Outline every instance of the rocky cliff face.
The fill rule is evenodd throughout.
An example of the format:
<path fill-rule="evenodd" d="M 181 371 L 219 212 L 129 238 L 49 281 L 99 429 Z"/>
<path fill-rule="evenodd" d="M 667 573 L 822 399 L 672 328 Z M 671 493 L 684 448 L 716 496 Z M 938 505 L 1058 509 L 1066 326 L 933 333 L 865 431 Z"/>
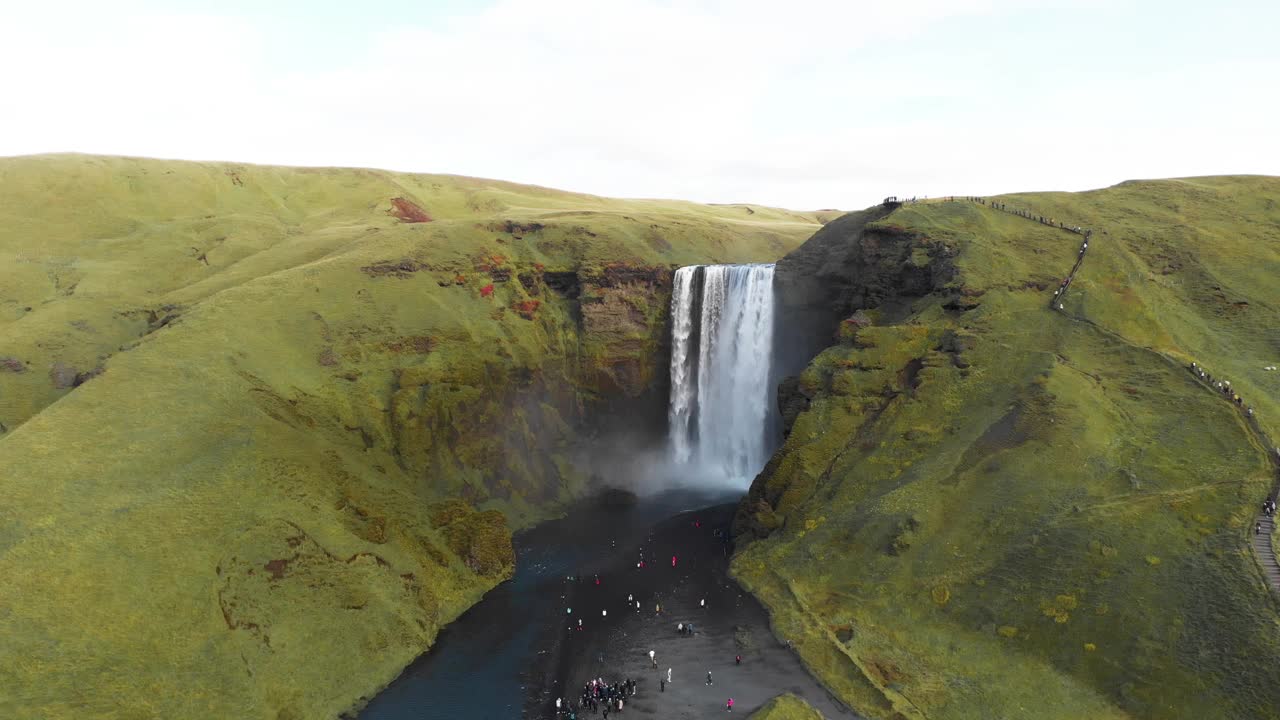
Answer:
<path fill-rule="evenodd" d="M 591 423 L 599 434 L 626 433 L 643 446 L 665 435 L 666 410 L 669 393 L 670 340 L 669 321 L 673 267 L 629 266 L 615 263 L 583 276 L 584 297 L 580 300 L 586 363 L 586 384 L 591 389 L 595 415 Z"/>
<path fill-rule="evenodd" d="M 517 314 L 554 335 L 558 347 L 532 363 L 499 353 L 487 358 L 476 348 L 459 349 L 468 356 L 441 365 L 410 363 L 395 369 L 386 440 L 404 471 L 425 478 L 454 475 L 457 484 L 441 489 L 477 504 L 497 500 L 534 517 L 580 492 L 594 469 L 592 445 L 622 436 L 635 451 L 656 440 L 664 432 L 669 349 L 666 328 L 671 268 L 614 264 L 603 268 L 548 272 L 530 268 L 510 270 L 520 278 L 522 299 L 514 301 Z"/>
<path fill-rule="evenodd" d="M 797 373 L 830 344 L 873 348 L 872 331 L 863 332 L 876 322 L 889 325 L 911 314 L 913 302 L 932 294 L 959 296 L 959 286 L 950 284 L 956 279 L 955 245 L 886 221 L 890 208 L 878 206 L 865 211 L 851 213 L 827 224 L 802 246 L 777 262 L 775 281 L 780 331 L 777 396 L 784 437 L 789 436 L 798 417 L 809 409 L 814 398 L 830 393 L 829 384 Z M 777 482 L 762 482 L 758 478 L 740 505 L 737 528 L 764 538 L 782 522 L 776 511 L 788 486 Z M 760 478 L 777 477 L 778 466 L 787 456 L 775 453 Z M 904 367 L 902 374 L 908 385 L 920 368 L 918 362 Z"/>
<path fill-rule="evenodd" d="M 881 307 L 887 301 L 896 308 L 902 299 L 920 297 L 945 284 L 954 270 L 950 264 L 933 262 L 952 251 L 893 224 L 877 223 L 890 213 L 890 208 L 877 206 L 867 210 L 849 213 L 829 222 L 801 246 L 778 261 L 775 272 L 776 309 L 779 356 L 776 361 L 780 377 L 793 376 L 834 339 L 839 323 L 859 310 Z"/>

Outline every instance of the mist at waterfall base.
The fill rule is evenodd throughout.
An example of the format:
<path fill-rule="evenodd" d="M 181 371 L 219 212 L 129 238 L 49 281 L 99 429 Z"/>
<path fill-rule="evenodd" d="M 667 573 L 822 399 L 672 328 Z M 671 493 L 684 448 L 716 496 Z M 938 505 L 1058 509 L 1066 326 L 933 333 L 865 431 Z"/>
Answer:
<path fill-rule="evenodd" d="M 777 425 L 773 399 L 775 380 L 771 371 L 774 329 L 773 264 L 709 265 L 682 267 L 674 274 L 671 307 L 672 328 L 670 378 L 669 427 L 665 462 L 660 462 L 661 474 L 685 486 L 746 490 L 767 461 L 776 444 Z"/>

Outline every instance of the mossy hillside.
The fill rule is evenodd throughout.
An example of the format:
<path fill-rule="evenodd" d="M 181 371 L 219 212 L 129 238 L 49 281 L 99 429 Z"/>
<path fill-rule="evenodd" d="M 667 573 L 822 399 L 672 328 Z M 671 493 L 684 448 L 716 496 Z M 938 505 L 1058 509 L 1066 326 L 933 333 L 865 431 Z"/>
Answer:
<path fill-rule="evenodd" d="M 920 297 L 889 298 L 840 328 L 840 342 L 815 359 L 795 387 L 807 408 L 797 415 L 784 446 L 754 485 L 737 524 L 752 537 L 734 560 L 734 573 L 770 606 L 778 632 L 794 641 L 811 667 L 840 695 L 874 717 L 1275 717 L 1273 669 L 1280 660 L 1276 602 L 1264 586 L 1246 542 L 1256 505 L 1271 486 L 1271 470 L 1236 409 L 1196 384 L 1182 365 L 1142 345 L 1265 383 L 1263 341 L 1242 342 L 1229 359 L 1214 348 L 1277 324 L 1271 297 L 1255 280 L 1276 268 L 1277 239 L 1260 224 L 1224 222 L 1280 194 L 1273 179 L 1198 179 L 1187 196 L 1182 181 L 1157 182 L 1148 194 L 1127 185 L 1093 193 L 1016 196 L 1005 201 L 1109 232 L 1096 238 L 1065 305 L 1097 326 L 1046 310 L 1048 296 L 1075 259 L 1079 237 L 985 208 L 961 203 L 906 206 L 877 224 L 872 236 L 898 239 L 912 257 L 944 243 L 955 255 L 931 254 L 956 270 L 949 282 Z M 1163 233 L 1144 209 L 1168 202 L 1175 195 L 1193 231 Z M 1139 252 L 1157 239 L 1182 258 L 1182 269 L 1154 277 Z M 1196 288 L 1214 289 L 1247 304 L 1248 324 L 1233 327 Z M 1253 392 L 1260 415 L 1272 413 L 1260 392 Z M 1233 259 L 1230 247 L 1252 248 Z M 1211 271 L 1212 283 L 1193 281 Z"/>
<path fill-rule="evenodd" d="M 788 693 L 773 698 L 749 717 L 753 720 L 823 720 L 822 714 L 800 698 Z"/>
<path fill-rule="evenodd" d="M 1 368 L 7 392 L 0 408 L 0 421 L 12 428 L 68 390 L 77 373 L 89 374 L 121 346 L 179 316 L 184 307 L 245 282 L 304 266 L 314 273 L 341 254 L 352 260 L 359 250 L 388 270 L 405 261 L 403 277 L 424 273 L 439 282 L 458 282 L 475 293 L 497 278 L 562 270 L 599 278 L 608 266 L 670 267 L 699 262 L 768 261 L 782 255 L 817 226 L 812 215 L 752 206 L 703 206 L 675 201 L 613 200 L 480 179 L 348 169 L 302 169 L 75 156 L 11 158 L 0 164 L 0 214 L 5 230 L 0 242 L 1 273 L 0 322 L 6 333 L 4 355 L 25 373 Z M 391 198 L 403 198 L 424 209 L 436 222 L 405 224 L 393 216 Z M 525 300 L 528 292 L 500 293 L 492 302 Z M 66 383 L 50 382 L 55 366 L 72 371 Z M 433 298 L 451 306 L 456 296 Z"/>
<path fill-rule="evenodd" d="M 4 335 L 0 351 L 0 477 L 7 499 L 0 511 L 0 567 L 3 571 L 0 666 L 7 669 L 0 707 L 6 717 L 69 717 L 95 713 L 137 717 L 312 717 L 337 715 L 391 680 L 452 619 L 511 571 L 510 528 L 546 515 L 582 488 L 588 469 L 579 462 L 594 422 L 615 393 L 652 394 L 661 350 L 637 341 L 637 325 L 663 322 L 670 266 L 691 262 L 768 260 L 795 246 L 818 225 L 782 211 L 643 201 L 614 201 L 482 180 L 358 170 L 296 169 L 53 155 L 0 161 L 0 308 Z M 603 309 L 584 308 L 581 296 L 600 296 Z M 618 295 L 628 312 L 611 317 Z"/>

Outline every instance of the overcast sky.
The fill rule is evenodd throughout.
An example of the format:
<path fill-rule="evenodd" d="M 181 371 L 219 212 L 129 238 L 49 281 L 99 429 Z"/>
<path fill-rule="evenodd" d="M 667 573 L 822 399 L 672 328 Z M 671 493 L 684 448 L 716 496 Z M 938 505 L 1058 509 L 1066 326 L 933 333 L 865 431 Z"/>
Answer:
<path fill-rule="evenodd" d="M 434 0 L 335 2 L 282 0 L 46 1 L 0 10 L 0 156 L 65 151 L 305 165 L 347 165 L 492 177 L 612 196 L 674 197 L 713 202 L 753 202 L 797 208 L 862 207 L 889 195 L 940 195 L 1102 187 L 1130 178 L 1239 173 L 1280 174 L 1280 2 L 921 0 L 818 2 L 810 0 Z"/>

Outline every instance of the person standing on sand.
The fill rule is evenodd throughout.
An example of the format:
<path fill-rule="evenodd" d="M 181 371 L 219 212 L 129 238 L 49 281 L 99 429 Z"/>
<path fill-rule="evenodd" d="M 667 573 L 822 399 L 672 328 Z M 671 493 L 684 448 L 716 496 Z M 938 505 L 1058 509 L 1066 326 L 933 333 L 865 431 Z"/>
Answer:
<path fill-rule="evenodd" d="M 648 654 L 650 659 L 652 668 L 657 669 L 656 657 L 655 656 L 655 651 L 651 649 Z"/>
<path fill-rule="evenodd" d="M 666 679 L 660 678 L 660 692 L 665 692 Z"/>
<path fill-rule="evenodd" d="M 741 655 L 735 655 L 735 664 L 740 666 L 741 662 Z"/>
<path fill-rule="evenodd" d="M 669 667 L 667 673 L 666 682 L 668 683 L 672 682 L 672 668 Z"/>
<path fill-rule="evenodd" d="M 671 559 L 671 564 L 674 569 L 677 565 L 677 556 L 673 554 L 673 555 Z"/>
<path fill-rule="evenodd" d="M 712 674 L 708 669 L 705 685 L 709 686 L 713 685 Z"/>
<path fill-rule="evenodd" d="M 728 698 L 726 704 L 726 708 L 727 712 L 732 712 L 734 703 L 734 701 L 732 698 Z"/>

